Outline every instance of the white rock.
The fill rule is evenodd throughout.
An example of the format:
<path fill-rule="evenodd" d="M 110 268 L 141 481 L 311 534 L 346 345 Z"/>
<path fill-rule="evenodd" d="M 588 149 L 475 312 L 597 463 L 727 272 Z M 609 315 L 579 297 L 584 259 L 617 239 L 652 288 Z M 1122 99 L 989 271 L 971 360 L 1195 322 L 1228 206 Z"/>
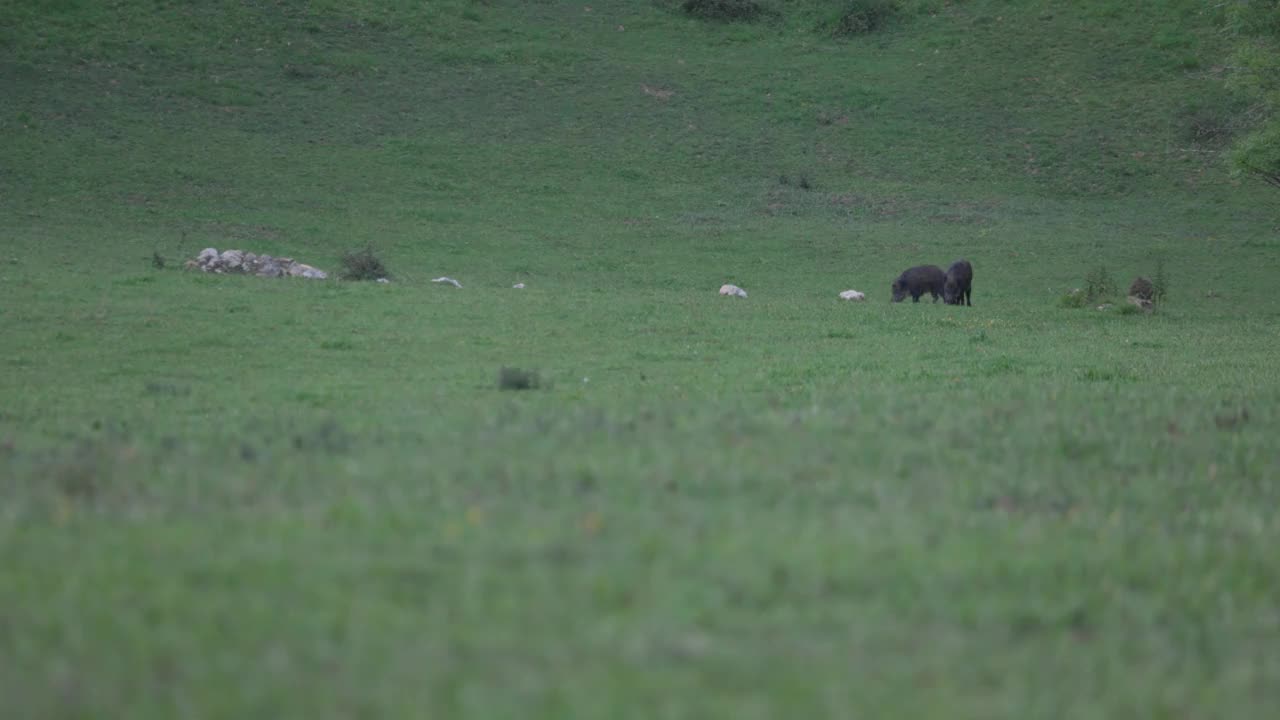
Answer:
<path fill-rule="evenodd" d="M 855 290 L 850 289 L 840 293 L 839 297 L 844 300 L 855 301 L 865 301 L 866 298 L 865 293 Z"/>
<path fill-rule="evenodd" d="M 725 296 L 735 296 L 745 298 L 747 297 L 747 292 L 738 286 L 730 284 L 725 284 L 719 289 L 719 294 Z"/>
<path fill-rule="evenodd" d="M 524 289 L 526 284 L 522 283 L 517 283 L 512 286 L 512 288 L 517 289 Z"/>
<path fill-rule="evenodd" d="M 187 262 L 186 267 L 199 269 L 205 272 L 218 273 L 250 274 L 262 277 L 270 277 L 274 278 L 288 276 L 312 279 L 326 279 L 329 274 L 312 266 L 295 262 L 289 258 L 274 258 L 268 255 L 260 255 L 240 250 L 226 250 L 220 253 L 214 248 L 206 248 L 197 256 L 196 260 Z"/>
<path fill-rule="evenodd" d="M 440 277 L 431 280 L 431 282 L 436 283 L 441 283 L 450 284 L 458 288 L 463 288 L 460 282 L 452 278 L 446 277 Z"/>
<path fill-rule="evenodd" d="M 389 279 L 385 277 L 381 277 L 376 280 L 377 283 L 383 284 L 387 284 L 390 282 Z"/>
<path fill-rule="evenodd" d="M 262 277 L 275 278 L 284 276 L 286 272 L 279 259 L 264 255 L 257 258 L 257 267 L 253 274 Z"/>
<path fill-rule="evenodd" d="M 327 273 L 314 267 L 301 263 L 295 262 L 288 267 L 288 275 L 295 277 L 301 277 L 311 279 L 327 279 Z"/>
<path fill-rule="evenodd" d="M 234 271 L 239 270 L 243 264 L 244 256 L 244 252 L 237 250 L 226 250 L 219 255 L 218 260 L 224 269 Z"/>

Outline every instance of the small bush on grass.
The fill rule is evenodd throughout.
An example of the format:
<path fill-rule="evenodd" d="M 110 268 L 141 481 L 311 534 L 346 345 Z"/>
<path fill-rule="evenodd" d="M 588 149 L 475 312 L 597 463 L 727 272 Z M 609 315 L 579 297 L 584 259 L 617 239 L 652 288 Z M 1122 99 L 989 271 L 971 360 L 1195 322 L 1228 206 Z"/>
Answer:
<path fill-rule="evenodd" d="M 1118 289 L 1107 268 L 1103 265 L 1099 265 L 1085 277 L 1085 293 L 1089 302 L 1113 297 L 1118 293 Z"/>
<path fill-rule="evenodd" d="M 1089 299 L 1083 289 L 1076 288 L 1069 291 L 1062 296 L 1059 301 L 1059 305 L 1064 308 L 1073 309 L 1082 308 L 1089 304 Z"/>
<path fill-rule="evenodd" d="M 728 21 L 752 21 L 757 19 L 763 14 L 764 8 L 754 0 L 684 0 L 681 6 L 686 15 L 705 20 Z"/>
<path fill-rule="evenodd" d="M 1154 276 L 1152 280 L 1153 292 L 1152 299 L 1154 303 L 1159 304 L 1163 303 L 1167 295 L 1168 289 L 1168 279 L 1164 269 L 1164 263 L 1161 257 L 1157 262 Z"/>
<path fill-rule="evenodd" d="M 499 390 L 528 390 L 542 387 L 541 379 L 538 373 L 534 371 L 510 367 L 502 367 L 499 372 L 498 385 Z"/>
<path fill-rule="evenodd" d="M 870 33 L 880 29 L 897 13 L 898 9 L 894 0 L 849 0 L 833 25 L 832 34 L 836 37 L 850 37 Z"/>
<path fill-rule="evenodd" d="M 1151 281 L 1144 277 L 1137 277 L 1131 284 L 1128 293 L 1129 297 L 1147 301 L 1154 301 L 1154 287 Z"/>
<path fill-rule="evenodd" d="M 363 250 L 346 252 L 341 260 L 343 268 L 340 274 L 341 279 L 351 281 L 375 281 L 381 278 L 386 278 L 390 277 L 382 261 L 376 255 L 370 246 L 366 246 Z"/>
<path fill-rule="evenodd" d="M 1085 276 L 1084 287 L 1071 290 L 1060 297 L 1059 302 L 1060 307 L 1067 308 L 1083 308 L 1097 303 L 1111 300 L 1118 296 L 1119 289 L 1107 268 L 1103 265 L 1099 265 Z"/>

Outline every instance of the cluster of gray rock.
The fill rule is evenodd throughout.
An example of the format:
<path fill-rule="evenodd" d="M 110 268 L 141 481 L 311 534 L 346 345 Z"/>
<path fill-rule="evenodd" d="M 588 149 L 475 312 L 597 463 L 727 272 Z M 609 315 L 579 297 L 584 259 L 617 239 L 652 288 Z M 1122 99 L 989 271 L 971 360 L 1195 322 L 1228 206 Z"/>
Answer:
<path fill-rule="evenodd" d="M 221 252 L 214 248 L 205 248 L 194 260 L 190 260 L 184 265 L 188 269 L 196 269 L 206 272 L 225 274 L 247 274 L 263 277 L 299 277 L 311 279 L 326 279 L 328 274 L 312 266 L 297 262 L 291 258 L 275 257 L 237 250 L 225 250 Z"/>

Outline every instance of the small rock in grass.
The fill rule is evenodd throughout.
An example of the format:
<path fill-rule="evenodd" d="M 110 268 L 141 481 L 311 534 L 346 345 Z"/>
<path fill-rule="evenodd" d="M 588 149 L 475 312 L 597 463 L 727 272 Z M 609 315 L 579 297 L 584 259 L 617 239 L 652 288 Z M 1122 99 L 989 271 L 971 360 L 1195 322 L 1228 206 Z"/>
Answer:
<path fill-rule="evenodd" d="M 461 283 L 455 279 L 448 277 L 443 277 L 432 279 L 431 282 L 436 283 L 450 284 L 457 288 L 462 288 Z"/>
<path fill-rule="evenodd" d="M 855 290 L 850 289 L 842 292 L 838 295 L 841 299 L 851 301 L 865 301 L 866 298 L 865 293 Z"/>
<path fill-rule="evenodd" d="M 294 262 L 288 268 L 288 275 L 295 277 L 301 277 L 311 279 L 327 279 L 327 273 L 312 266 L 301 263 Z"/>
<path fill-rule="evenodd" d="M 513 289 L 523 289 L 525 288 L 525 284 L 523 283 L 517 283 L 512 286 Z"/>
<path fill-rule="evenodd" d="M 1130 304 L 1135 306 L 1141 310 L 1149 313 L 1154 311 L 1154 302 L 1150 299 L 1134 295 L 1130 295 L 1127 299 Z"/>
<path fill-rule="evenodd" d="M 736 285 L 726 284 L 719 289 L 719 294 L 723 296 L 733 296 L 745 298 L 748 296 L 746 291 Z"/>

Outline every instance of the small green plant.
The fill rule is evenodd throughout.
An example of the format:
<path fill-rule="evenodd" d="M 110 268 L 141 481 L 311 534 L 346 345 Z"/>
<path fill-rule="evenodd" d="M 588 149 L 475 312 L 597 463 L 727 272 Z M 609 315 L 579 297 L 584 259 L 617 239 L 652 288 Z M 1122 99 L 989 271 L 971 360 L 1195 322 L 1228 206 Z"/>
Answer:
<path fill-rule="evenodd" d="M 341 260 L 343 268 L 340 274 L 341 279 L 351 281 L 372 281 L 390 277 L 383 262 L 376 255 L 371 246 L 366 246 L 363 250 L 346 252 Z"/>
<path fill-rule="evenodd" d="M 1130 303 L 1120 305 L 1116 307 L 1116 313 L 1120 315 L 1133 315 L 1141 313 L 1142 309 L 1138 306 Z"/>
<path fill-rule="evenodd" d="M 1152 301 L 1157 304 L 1162 304 L 1167 295 L 1168 289 L 1168 279 L 1165 272 L 1163 258 L 1157 258 L 1155 272 L 1152 281 L 1152 291 L 1153 289 Z"/>
<path fill-rule="evenodd" d="M 164 257 L 160 255 L 158 251 L 153 251 L 152 260 L 152 265 L 154 269 L 161 270 L 165 268 L 166 264 Z"/>
<path fill-rule="evenodd" d="M 1069 291 L 1062 296 L 1059 301 L 1059 305 L 1064 308 L 1075 309 L 1082 308 L 1089 304 L 1089 299 L 1083 289 L 1076 288 Z"/>
<path fill-rule="evenodd" d="M 1085 277 L 1085 293 L 1087 302 L 1113 297 L 1118 293 L 1118 288 L 1105 265 L 1099 265 Z"/>

